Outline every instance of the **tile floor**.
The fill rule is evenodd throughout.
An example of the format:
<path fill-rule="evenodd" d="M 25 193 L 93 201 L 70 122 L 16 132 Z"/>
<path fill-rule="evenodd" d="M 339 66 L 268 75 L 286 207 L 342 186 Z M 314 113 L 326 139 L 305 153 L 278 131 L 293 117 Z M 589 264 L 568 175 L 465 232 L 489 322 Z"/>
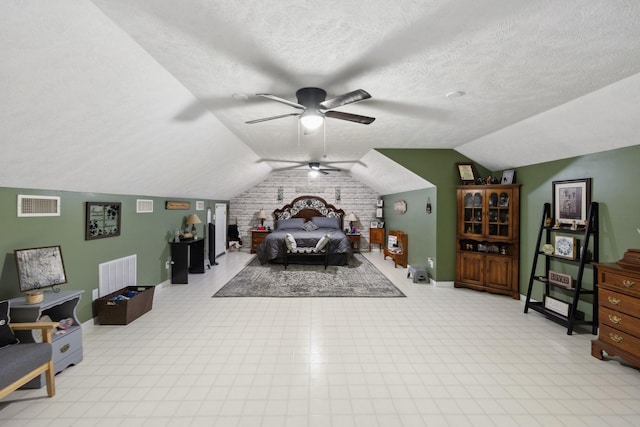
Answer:
<path fill-rule="evenodd" d="M 57 396 L 46 398 L 43 390 L 17 391 L 0 402 L 0 423 L 3 427 L 52 426 L 247 426 L 310 426 L 635 426 L 640 425 L 640 372 L 615 361 L 600 361 L 590 356 L 590 333 L 567 335 L 565 329 L 535 313 L 524 315 L 522 302 L 502 296 L 424 284 L 413 284 L 403 267 L 396 269 L 376 251 L 366 255 L 406 294 L 408 298 L 215 298 L 210 297 L 252 258 L 244 252 L 229 253 L 203 275 L 190 275 L 190 284 L 165 286 L 156 296 L 153 310 L 127 326 L 88 326 L 84 332 L 84 362 L 57 375 Z"/>

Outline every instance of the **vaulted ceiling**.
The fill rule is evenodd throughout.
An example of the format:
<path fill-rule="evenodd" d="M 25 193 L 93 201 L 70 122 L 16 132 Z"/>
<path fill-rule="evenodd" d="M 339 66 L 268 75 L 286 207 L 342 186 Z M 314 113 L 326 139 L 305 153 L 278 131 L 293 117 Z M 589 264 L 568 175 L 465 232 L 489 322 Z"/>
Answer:
<path fill-rule="evenodd" d="M 274 169 L 297 167 L 304 171 L 308 161 L 357 172 L 357 177 L 382 193 L 392 191 L 383 185 L 393 173 L 397 191 L 406 191 L 396 169 L 381 166 L 382 159 L 370 150 L 378 148 L 452 148 L 493 171 L 637 144 L 640 127 L 637 104 L 640 94 L 640 2 L 633 0 L 508 0 L 299 1 L 141 0 L 32 0 L 0 2 L 0 91 L 1 186 L 128 194 L 228 199 L 263 180 Z M 327 117 L 321 130 L 307 134 L 300 131 L 296 115 L 249 125 L 250 120 L 300 111 L 288 105 L 255 95 L 264 92 L 296 103 L 295 91 L 303 87 L 322 87 L 330 98 L 361 88 L 373 97 L 335 110 L 377 118 L 370 126 Z"/>

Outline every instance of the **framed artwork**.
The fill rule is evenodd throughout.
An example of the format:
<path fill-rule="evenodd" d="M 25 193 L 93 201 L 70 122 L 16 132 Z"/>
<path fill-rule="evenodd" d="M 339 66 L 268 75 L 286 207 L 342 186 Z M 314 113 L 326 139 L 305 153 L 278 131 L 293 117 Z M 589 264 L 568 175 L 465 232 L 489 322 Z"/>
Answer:
<path fill-rule="evenodd" d="M 378 222 L 376 221 L 371 221 L 370 224 L 370 228 L 378 228 Z"/>
<path fill-rule="evenodd" d="M 378 228 L 384 228 L 384 223 L 385 225 L 384 221 L 378 221 L 377 224 Z"/>
<path fill-rule="evenodd" d="M 406 213 L 407 209 L 407 206 L 406 201 L 402 200 L 399 200 L 394 202 L 394 211 L 399 214 L 403 214 Z"/>
<path fill-rule="evenodd" d="M 384 207 L 383 206 L 384 200 L 382 199 L 378 199 L 376 203 L 376 206 L 380 208 Z"/>
<path fill-rule="evenodd" d="M 205 202 L 203 201 L 196 201 L 196 210 L 204 210 L 205 208 Z"/>
<path fill-rule="evenodd" d="M 383 216 L 383 209 L 381 208 L 377 208 L 376 211 L 376 217 L 378 218 L 382 218 Z"/>
<path fill-rule="evenodd" d="M 52 246 L 48 247 L 32 248 L 14 250 L 14 254 L 18 275 L 18 279 L 20 291 L 24 292 L 57 285 L 67 283 L 65 269 L 60 246 Z"/>
<path fill-rule="evenodd" d="M 515 170 L 511 169 L 513 170 L 505 170 L 503 173 L 501 183 L 504 184 L 513 184 L 515 181 Z"/>
<path fill-rule="evenodd" d="M 555 256 L 570 259 L 575 259 L 576 253 L 577 240 L 573 237 L 560 235 L 556 235 L 554 247 L 555 247 Z"/>
<path fill-rule="evenodd" d="M 103 238 L 119 236 L 121 227 L 121 203 L 117 202 L 86 202 L 86 219 L 85 240 L 93 240 Z"/>
<path fill-rule="evenodd" d="M 548 275 L 548 282 L 568 289 L 572 288 L 573 284 L 573 279 L 571 275 L 557 272 L 549 270 Z"/>
<path fill-rule="evenodd" d="M 561 224 L 580 225 L 584 225 L 587 218 L 587 210 L 591 202 L 591 178 L 581 179 L 563 181 L 553 181 L 553 211 L 557 222 Z"/>
<path fill-rule="evenodd" d="M 460 181 L 464 184 L 474 183 L 476 179 L 474 171 L 473 165 L 469 163 L 458 163 L 457 165 Z"/>
<path fill-rule="evenodd" d="M 166 201 L 165 205 L 165 209 L 170 210 L 186 210 L 190 209 L 190 202 L 184 201 Z"/>

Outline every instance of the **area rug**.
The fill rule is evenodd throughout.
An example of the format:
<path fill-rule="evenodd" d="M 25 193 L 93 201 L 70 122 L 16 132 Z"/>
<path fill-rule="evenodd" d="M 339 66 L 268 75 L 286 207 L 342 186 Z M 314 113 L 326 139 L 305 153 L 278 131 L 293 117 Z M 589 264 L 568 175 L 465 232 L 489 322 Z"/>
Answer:
<path fill-rule="evenodd" d="M 356 254 L 347 266 L 329 266 L 325 270 L 323 265 L 311 265 L 289 264 L 286 270 L 282 264 L 267 264 L 261 265 L 256 257 L 242 270 L 216 293 L 212 297 L 404 297 L 406 296 L 370 262 L 360 254 Z"/>

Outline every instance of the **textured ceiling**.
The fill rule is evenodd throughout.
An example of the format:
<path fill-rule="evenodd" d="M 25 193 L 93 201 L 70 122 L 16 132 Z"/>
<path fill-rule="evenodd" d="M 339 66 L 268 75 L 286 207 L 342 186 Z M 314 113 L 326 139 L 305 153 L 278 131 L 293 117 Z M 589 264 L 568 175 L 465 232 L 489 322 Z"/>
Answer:
<path fill-rule="evenodd" d="M 238 2 L 202 0 L 34 0 L 0 3 L 0 42 L 3 58 L 0 68 L 2 148 L 0 185 L 118 193 L 227 199 L 259 182 L 272 170 L 314 161 L 346 169 L 381 193 L 411 190 L 416 184 L 369 151 L 376 148 L 453 148 L 493 171 L 635 144 L 640 130 L 636 102 L 640 93 L 640 2 L 631 0 L 501 1 L 454 0 L 346 1 L 303 2 L 290 0 Z M 370 126 L 326 118 L 325 127 L 313 134 L 300 134 L 296 116 L 249 125 L 245 121 L 297 111 L 292 107 L 259 97 L 255 93 L 270 93 L 294 102 L 297 88 L 319 86 L 331 97 L 360 88 L 367 90 L 372 98 L 338 110 L 377 117 Z M 446 93 L 462 90 L 464 97 L 446 97 Z M 381 183 L 399 181 L 394 191 Z"/>

